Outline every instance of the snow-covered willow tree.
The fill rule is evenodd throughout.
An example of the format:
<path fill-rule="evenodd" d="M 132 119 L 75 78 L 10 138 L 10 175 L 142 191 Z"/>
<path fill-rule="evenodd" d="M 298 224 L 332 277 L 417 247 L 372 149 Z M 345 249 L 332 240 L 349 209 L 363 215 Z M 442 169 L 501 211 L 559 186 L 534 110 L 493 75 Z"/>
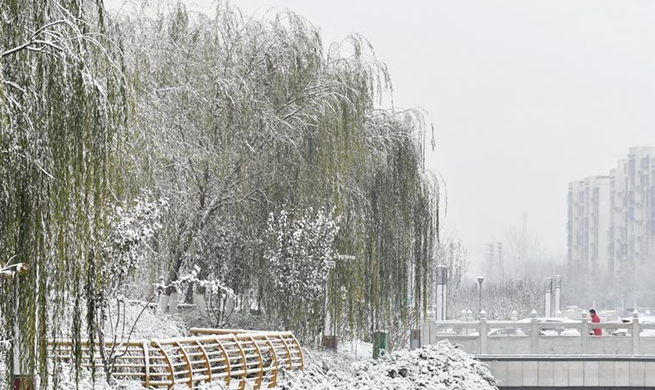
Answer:
<path fill-rule="evenodd" d="M 331 305 L 353 330 L 383 327 L 394 318 L 406 320 L 411 312 L 425 309 L 426 288 L 437 231 L 437 187 L 424 169 L 424 124 L 420 113 L 380 110 L 377 105 L 391 88 L 386 66 L 374 57 L 372 49 L 362 37 L 354 36 L 325 49 L 315 26 L 290 11 L 261 19 L 245 18 L 234 8 L 219 2 L 214 18 L 187 12 L 179 2 L 145 4 L 144 8 L 122 20 L 127 39 L 127 59 L 136 90 L 139 133 L 144 153 L 139 157 L 157 191 L 167 198 L 171 206 L 158 239 L 168 285 L 184 274 L 184 270 L 199 264 L 202 273 L 213 272 L 240 295 L 254 288 L 272 317 L 281 318 L 267 284 L 270 270 L 264 256 L 269 248 L 261 238 L 267 228 L 268 216 L 287 207 L 295 210 L 333 208 L 341 223 L 335 246 L 336 253 L 355 257 L 354 261 L 337 263 L 332 282 L 346 293 L 333 297 Z"/>
<path fill-rule="evenodd" d="M 121 147 L 120 129 L 126 118 L 126 101 L 127 87 L 122 77 L 120 52 L 106 37 L 107 24 L 101 8 L 94 2 L 73 0 L 43 1 L 8 0 L 0 2 L 0 201 L 0 263 L 26 263 L 29 267 L 27 274 L 0 281 L 0 319 L 2 335 L 11 339 L 15 323 L 21 330 L 23 370 L 40 372 L 41 386 L 45 388 L 48 381 L 46 355 L 47 340 L 63 332 L 69 333 L 78 340 L 84 328 L 93 334 L 93 299 L 87 299 L 100 282 L 101 248 L 107 208 L 113 199 L 112 184 L 118 182 L 116 156 Z M 0 358 L 12 370 L 11 350 Z M 72 314 L 70 318 L 62 314 L 68 305 Z"/>
<path fill-rule="evenodd" d="M 408 132 L 398 134 L 399 138 L 392 141 L 381 158 L 368 157 L 372 160 L 363 166 L 367 172 L 357 185 L 362 192 L 354 192 L 344 199 L 346 205 L 343 209 L 344 219 L 338 241 L 340 253 L 354 256 L 354 260 L 339 262 L 330 282 L 333 290 L 344 290 L 347 294 L 331 294 L 330 309 L 344 330 L 353 329 L 366 332 L 377 329 L 409 329 L 409 317 L 418 319 L 427 307 L 427 294 L 434 257 L 433 250 L 438 236 L 437 199 L 436 188 L 430 178 L 423 171 L 420 153 L 408 122 L 393 119 L 390 124 L 396 131 L 403 130 Z"/>

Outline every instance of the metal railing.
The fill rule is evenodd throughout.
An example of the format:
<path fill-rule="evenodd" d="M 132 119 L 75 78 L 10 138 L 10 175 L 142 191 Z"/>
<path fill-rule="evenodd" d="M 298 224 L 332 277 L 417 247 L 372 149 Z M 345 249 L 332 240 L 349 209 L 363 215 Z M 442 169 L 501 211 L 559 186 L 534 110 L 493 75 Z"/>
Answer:
<path fill-rule="evenodd" d="M 228 388 L 245 389 L 247 382 L 255 389 L 276 386 L 279 369 L 299 370 L 304 368 L 304 357 L 299 343 L 291 332 L 261 332 L 195 328 L 190 331 L 194 336 L 181 338 L 145 340 L 126 343 L 105 343 L 106 348 L 112 348 L 115 359 L 113 366 L 113 376 L 118 379 L 140 380 L 145 387 L 170 387 L 180 384 L 185 384 L 192 388 L 199 383 L 223 381 Z M 100 344 L 93 344 L 83 341 L 77 345 L 69 341 L 56 341 L 51 343 L 51 357 L 56 360 L 72 364 L 78 359 L 81 367 L 88 368 L 94 366 L 100 371 L 103 366 L 99 351 Z"/>

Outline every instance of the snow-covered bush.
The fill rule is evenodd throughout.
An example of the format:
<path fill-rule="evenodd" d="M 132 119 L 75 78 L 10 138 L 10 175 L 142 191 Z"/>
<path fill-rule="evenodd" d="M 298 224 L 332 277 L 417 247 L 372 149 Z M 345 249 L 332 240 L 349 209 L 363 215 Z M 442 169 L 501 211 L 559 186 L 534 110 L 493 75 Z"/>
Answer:
<path fill-rule="evenodd" d="M 105 259 L 103 270 L 106 285 L 110 294 L 115 292 L 126 279 L 131 271 L 135 269 L 143 260 L 148 249 L 148 242 L 161 227 L 160 220 L 162 213 L 167 207 L 166 199 L 153 200 L 151 194 L 145 190 L 131 205 L 121 205 L 115 206 L 109 222 L 110 226 L 108 238 L 103 248 Z"/>
<path fill-rule="evenodd" d="M 277 218 L 270 213 L 266 234 L 267 238 L 274 240 L 273 246 L 269 248 L 265 255 L 271 273 L 271 280 L 276 291 L 285 294 L 298 295 L 302 294 L 309 300 L 314 300 L 322 295 L 328 271 L 334 260 L 335 255 L 332 245 L 338 230 L 337 222 L 331 214 L 322 209 L 314 216 L 311 207 L 306 213 L 297 219 L 293 219 L 286 210 L 282 210 Z"/>
<path fill-rule="evenodd" d="M 162 199 L 158 200 L 152 200 L 152 195 L 146 190 L 129 205 L 117 205 L 110 216 L 108 234 L 102 249 L 103 260 L 101 272 L 101 281 L 93 292 L 86 299 L 90 301 L 88 307 L 92 311 L 87 314 L 94 318 L 96 334 L 90 333 L 91 340 L 130 341 L 137 323 L 148 308 L 149 301 L 141 306 L 139 314 L 127 321 L 127 310 L 125 298 L 120 291 L 131 272 L 145 259 L 148 243 L 161 226 L 159 221 L 162 210 L 166 208 L 166 201 Z M 107 380 L 111 384 L 117 351 L 115 347 L 108 347 L 103 343 L 99 343 L 99 352 Z"/>
<path fill-rule="evenodd" d="M 268 226 L 265 233 L 266 249 L 264 256 L 268 269 L 270 294 L 264 297 L 266 307 L 271 314 L 279 318 L 285 327 L 303 333 L 313 326 L 323 317 L 321 312 L 325 286 L 329 269 L 334 266 L 336 255 L 333 245 L 335 237 L 339 230 L 338 220 L 333 214 L 333 210 L 320 209 L 316 212 L 311 208 L 295 215 L 284 209 L 277 215 L 271 213 L 268 220 Z"/>

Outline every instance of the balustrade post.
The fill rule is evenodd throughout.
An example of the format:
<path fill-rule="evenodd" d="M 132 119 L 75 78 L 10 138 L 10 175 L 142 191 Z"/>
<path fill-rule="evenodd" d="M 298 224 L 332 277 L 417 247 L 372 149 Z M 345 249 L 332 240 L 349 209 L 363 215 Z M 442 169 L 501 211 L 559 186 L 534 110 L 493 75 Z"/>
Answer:
<path fill-rule="evenodd" d="M 632 354 L 637 356 L 640 352 L 640 325 L 638 316 L 638 312 L 635 310 L 632 314 L 632 327 L 631 331 L 632 337 Z"/>
<path fill-rule="evenodd" d="M 581 337 L 581 354 L 586 354 L 587 352 L 587 344 L 589 336 L 588 315 L 587 311 L 586 310 L 582 310 L 581 315 L 581 331 L 580 329 Z"/>
<path fill-rule="evenodd" d="M 539 335 L 538 322 L 537 313 L 534 309 L 530 314 L 531 326 L 530 336 L 531 340 L 530 347 L 530 354 L 538 354 Z"/>
<path fill-rule="evenodd" d="M 518 321 L 518 315 L 516 310 L 514 310 L 511 312 L 510 321 Z"/>
<path fill-rule="evenodd" d="M 488 327 L 486 313 L 483 309 L 480 312 L 479 328 L 480 346 L 480 354 L 487 354 L 487 343 Z"/>

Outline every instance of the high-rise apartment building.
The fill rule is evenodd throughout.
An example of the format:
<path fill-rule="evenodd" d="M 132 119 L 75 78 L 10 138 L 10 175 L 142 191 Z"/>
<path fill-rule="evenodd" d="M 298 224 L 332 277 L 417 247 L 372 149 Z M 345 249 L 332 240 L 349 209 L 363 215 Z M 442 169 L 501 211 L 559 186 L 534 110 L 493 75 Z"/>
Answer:
<path fill-rule="evenodd" d="M 616 168 L 612 169 L 609 176 L 595 176 L 569 184 L 568 210 L 568 249 L 569 265 L 575 270 L 590 274 L 597 273 L 604 276 L 615 276 L 631 272 L 640 265 L 651 264 L 655 265 L 655 146 L 640 146 L 631 148 L 627 157 L 619 161 Z"/>
<path fill-rule="evenodd" d="M 655 146 L 640 146 L 631 148 L 626 159 L 619 161 L 618 167 L 611 172 L 612 180 L 611 190 L 612 224 L 610 231 L 610 245 L 608 249 L 615 271 L 619 273 L 655 261 Z"/>
<path fill-rule="evenodd" d="M 608 240 L 608 233 L 610 226 L 610 176 L 592 176 L 581 181 L 577 181 L 569 183 L 568 206 L 568 248 L 569 264 L 575 271 L 587 274 L 605 274 L 609 271 Z"/>
<path fill-rule="evenodd" d="M 627 184 L 626 165 L 626 160 L 619 160 L 617 168 L 610 170 L 610 223 L 608 252 L 611 275 L 615 275 L 621 264 L 625 264 L 627 259 L 627 229 L 626 208 L 627 200 L 625 192 L 625 188 Z"/>

